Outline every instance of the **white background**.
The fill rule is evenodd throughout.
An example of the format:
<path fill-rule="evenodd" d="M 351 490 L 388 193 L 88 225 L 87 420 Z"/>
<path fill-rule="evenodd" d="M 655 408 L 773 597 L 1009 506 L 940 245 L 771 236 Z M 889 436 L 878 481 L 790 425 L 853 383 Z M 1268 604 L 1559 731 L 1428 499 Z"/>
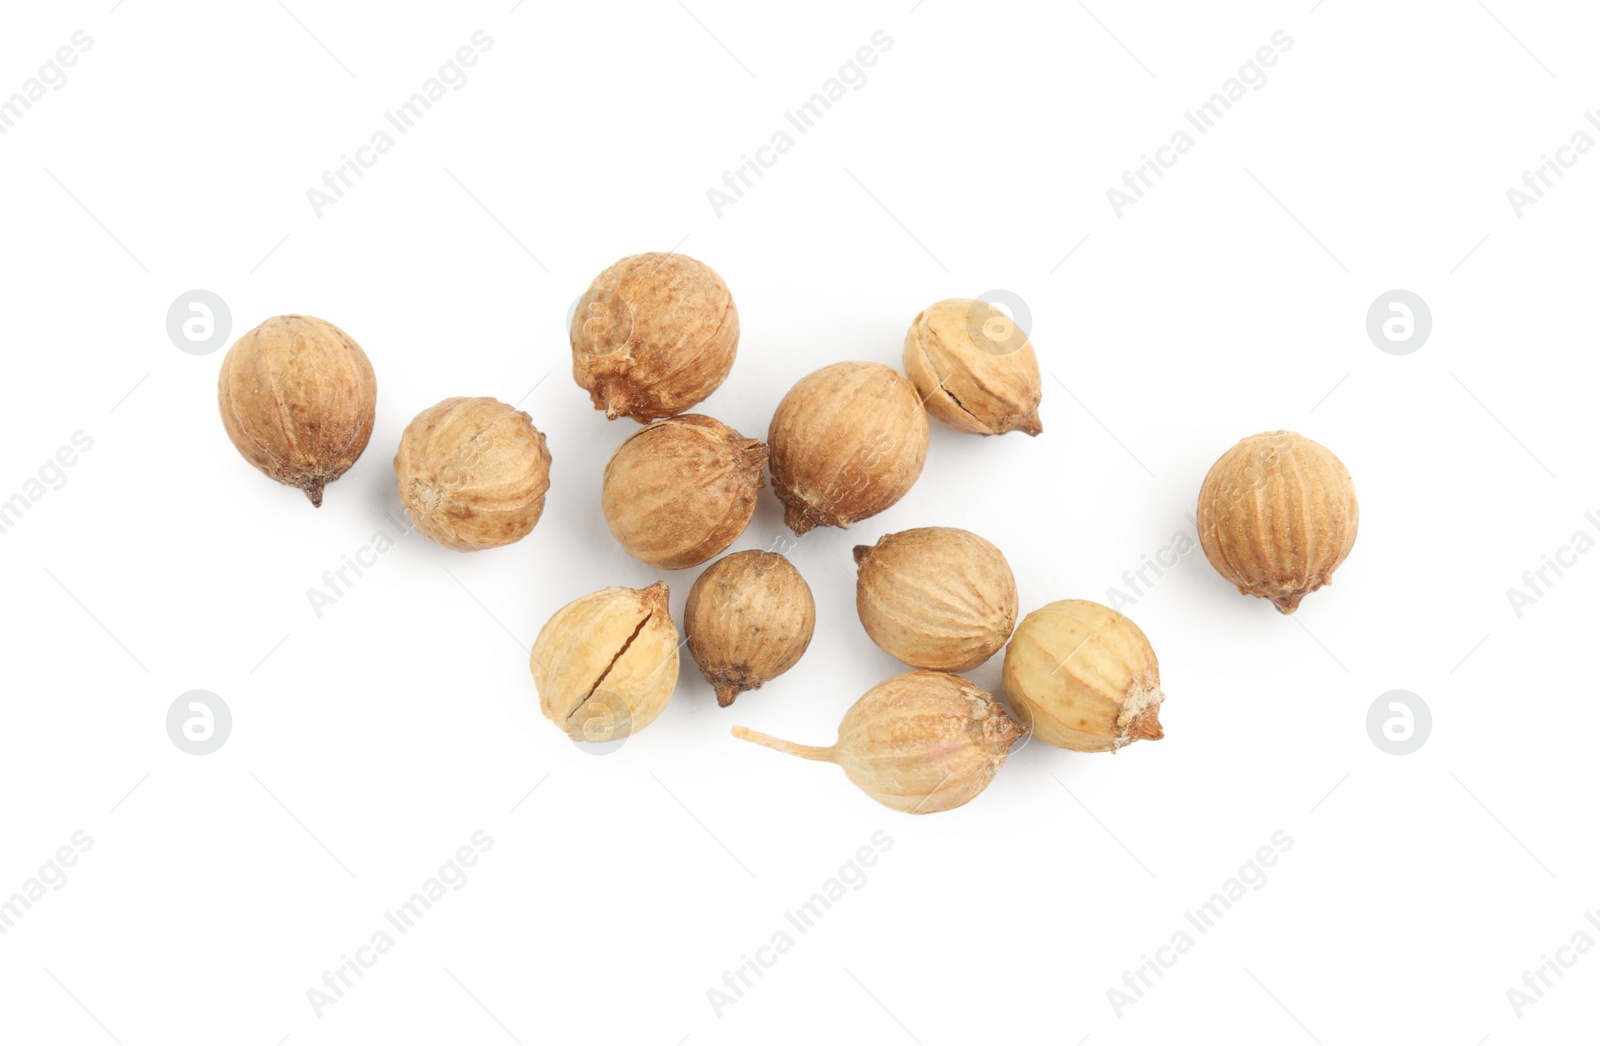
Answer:
<path fill-rule="evenodd" d="M 6 662 L 0 896 L 20 888 L 78 830 L 94 845 L 0 941 L 0 1013 L 6 1041 L 87 1043 L 612 1042 L 1088 1042 L 1569 1043 L 1593 1029 L 1600 955 L 1588 954 L 1519 1018 L 1506 992 L 1584 926 L 1600 861 L 1590 814 L 1597 709 L 1588 667 L 1600 564 L 1584 558 L 1518 618 L 1506 590 L 1593 522 L 1593 241 L 1600 159 L 1585 157 L 1519 218 L 1505 195 L 1600 104 L 1584 5 L 1336 0 L 1218 5 L 913 1 L 772 7 L 711 0 L 601 4 L 100 3 L 11 9 L 0 36 L 0 96 L 16 90 L 80 28 L 94 45 L 0 140 L 6 339 L 0 500 L 12 496 L 80 429 L 94 445 L 0 540 Z M 716 267 L 734 292 L 744 333 L 733 375 L 700 409 L 754 436 L 797 377 L 838 359 L 898 362 L 905 326 L 930 302 L 1003 288 L 1024 298 L 1046 379 L 1042 437 L 974 438 L 936 426 L 921 482 L 883 516 L 803 538 L 792 555 L 818 599 L 814 646 L 794 671 L 722 711 L 686 656 L 676 698 L 657 724 L 604 758 L 582 753 L 538 714 L 526 647 L 553 611 L 586 591 L 660 576 L 619 551 L 598 507 L 603 462 L 636 425 L 605 420 L 571 381 L 563 314 L 596 273 L 623 254 L 677 248 Z M 1022 746 L 986 793 L 960 811 L 914 819 L 875 806 L 836 770 L 735 742 L 732 723 L 825 745 L 850 702 L 900 667 L 868 641 L 854 615 L 851 546 L 914 525 L 966 526 L 999 544 L 1016 570 L 1024 612 L 1068 596 L 1095 599 L 1183 530 L 1208 465 L 1240 436 L 1281 426 L 1332 447 L 1357 480 L 1362 532 L 1347 565 L 1291 619 L 1233 591 L 1196 551 L 1129 608 L 1162 659 L 1166 738 L 1109 757 Z M 325 316 L 362 343 L 379 375 L 372 445 L 317 510 L 248 467 L 224 436 L 214 400 L 220 356 L 180 353 L 164 328 L 169 304 L 198 287 L 228 301 L 234 338 L 277 312 Z M 554 483 L 538 530 L 514 547 L 465 556 L 410 534 L 319 618 L 306 594 L 397 511 L 391 455 L 413 414 L 456 394 L 519 400 L 550 440 Z M 479 829 L 494 840 L 468 878 L 320 1017 L 306 994 Z M 494 43 L 456 89 L 319 218 L 305 195 L 480 28 Z M 1267 77 L 1121 218 L 1105 195 L 1280 29 L 1294 40 Z M 894 41 L 867 76 L 720 218 L 706 195 L 880 29 Z M 881 829 L 894 841 L 866 878 L 720 1016 L 708 994 Z M 1140 1001 L 1117 1012 L 1106 996 L 1280 830 L 1294 846 Z M 233 734 L 214 755 L 186 755 L 167 738 L 166 709 L 190 689 L 213 690 L 232 708 Z M 1435 324 L 1420 352 L 1389 356 L 1365 334 L 1368 305 L 1394 287 L 1422 295 Z M 1428 702 L 1434 732 L 1415 755 L 1389 756 L 1368 739 L 1368 706 L 1397 687 Z M 769 546 L 782 524 L 770 493 L 736 548 Z M 668 574 L 675 617 L 697 571 Z M 971 677 L 998 688 L 999 657 Z"/>

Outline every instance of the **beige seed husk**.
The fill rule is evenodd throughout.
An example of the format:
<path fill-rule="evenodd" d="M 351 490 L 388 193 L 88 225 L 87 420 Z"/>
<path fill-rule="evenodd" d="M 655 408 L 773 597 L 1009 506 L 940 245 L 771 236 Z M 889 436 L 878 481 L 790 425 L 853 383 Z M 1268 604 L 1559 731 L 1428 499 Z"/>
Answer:
<path fill-rule="evenodd" d="M 1038 361 L 1028 336 L 1006 312 L 986 300 L 945 299 L 919 313 L 906 334 L 903 359 L 906 373 L 934 418 L 959 431 L 991 436 L 1017 430 L 1036 436 L 1043 430 L 1037 413 L 1043 392 Z"/>
<path fill-rule="evenodd" d="M 1159 740 L 1164 734 L 1157 715 L 1163 699 L 1156 656 L 1143 632 L 1128 617 L 1095 602 L 1062 599 L 1025 616 L 1007 647 L 1002 676 L 1004 688 L 1014 710 L 1036 737 L 1058 747 L 1085 752 L 1114 751 L 1136 740 Z"/>
<path fill-rule="evenodd" d="M 684 623 L 689 650 L 706 680 L 713 685 L 719 705 L 727 708 L 743 691 L 754 690 L 792 668 L 809 647 L 815 624 L 815 605 L 809 585 L 784 555 L 770 551 L 748 550 L 729 555 L 708 567 L 692 585 L 685 608 Z"/>
<path fill-rule="evenodd" d="M 582 597 L 557 611 L 538 634 L 531 651 L 530 666 L 543 714 L 575 741 L 602 742 L 628 737 L 649 725 L 664 710 L 674 691 L 678 674 L 678 633 L 668 611 L 668 585 L 660 581 L 642 590 L 614 586 Z"/>
<path fill-rule="evenodd" d="M 680 569 L 700 564 L 725 550 L 744 532 L 754 514 L 768 452 L 764 442 L 746 438 L 717 420 L 702 415 L 688 414 L 657 422 L 631 435 L 616 451 L 605 469 L 601 505 L 612 533 L 629 554 L 659 569 Z"/>
<path fill-rule="evenodd" d="M 1202 548 L 1217 571 L 1245 594 L 1268 598 L 1282 614 L 1293 613 L 1305 595 L 1331 583 L 1333 574 L 1349 555 L 1357 536 L 1359 512 L 1353 481 L 1342 462 L 1330 450 L 1300 434 L 1279 430 L 1242 439 L 1212 466 L 1202 485 L 1196 519 Z"/>
<path fill-rule="evenodd" d="M 913 667 L 954 672 L 968 671 L 987 661 L 1010 637 L 1019 610 L 1014 576 L 1000 549 L 976 534 L 955 528 L 929 526 L 885 535 L 874 546 L 858 545 L 853 552 L 858 568 L 856 599 L 858 615 L 869 636 L 884 651 Z"/>
<path fill-rule="evenodd" d="M 493 398 L 449 398 L 418 414 L 404 431 L 393 463 L 403 508 L 421 533 L 457 551 L 474 551 L 511 544 L 530 533 L 541 517 L 549 484 L 551 457 L 543 434 L 533 425 L 529 415 Z"/>
<path fill-rule="evenodd" d="M 806 759 L 835 762 L 854 784 L 880 803 L 903 812 L 921 814 L 947 811 L 967 803 L 988 785 L 1025 729 L 982 689 L 961 677 L 939 672 L 919 671 L 898 675 L 871 689 L 845 713 L 835 745 L 824 748 L 796 744 L 734 726 L 734 736 Z"/>
<path fill-rule="evenodd" d="M 325 486 L 343 475 L 357 460 L 370 440 L 375 418 L 376 383 L 372 365 L 359 345 L 337 326 L 312 316 L 273 316 L 240 338 L 223 358 L 218 381 L 219 408 L 228 437 L 249 463 L 276 481 L 302 489 L 313 505 L 320 508 Z"/>
<path fill-rule="evenodd" d="M 930 434 L 927 415 L 911 382 L 891 368 L 878 363 L 846 362 L 823 367 L 801 379 L 782 399 L 770 424 L 768 442 L 774 490 L 786 506 L 785 522 L 798 535 L 820 526 L 844 527 L 888 509 L 908 492 L 922 471 Z"/>
<path fill-rule="evenodd" d="M 739 338 L 739 317 L 728 288 L 710 266 L 681 254 L 649 253 L 622 258 L 597 276 L 577 304 L 570 330 L 574 380 L 589 393 L 594 406 L 613 420 L 624 415 L 642 423 L 683 412 L 711 394 L 724 381 L 732 367 Z"/>

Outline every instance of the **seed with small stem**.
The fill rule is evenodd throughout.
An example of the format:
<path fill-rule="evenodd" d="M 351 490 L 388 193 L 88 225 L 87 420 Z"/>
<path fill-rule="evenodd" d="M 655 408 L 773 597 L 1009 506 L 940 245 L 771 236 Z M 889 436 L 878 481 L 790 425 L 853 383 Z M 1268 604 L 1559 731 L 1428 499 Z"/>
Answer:
<path fill-rule="evenodd" d="M 799 744 L 734 726 L 733 736 L 807 759 L 837 763 L 856 786 L 884 805 L 907 813 L 930 813 L 950 810 L 969 802 L 988 785 L 1025 729 L 982 689 L 960 677 L 941 672 L 919 671 L 898 675 L 871 689 L 845 713 L 835 745 L 822 747 Z"/>

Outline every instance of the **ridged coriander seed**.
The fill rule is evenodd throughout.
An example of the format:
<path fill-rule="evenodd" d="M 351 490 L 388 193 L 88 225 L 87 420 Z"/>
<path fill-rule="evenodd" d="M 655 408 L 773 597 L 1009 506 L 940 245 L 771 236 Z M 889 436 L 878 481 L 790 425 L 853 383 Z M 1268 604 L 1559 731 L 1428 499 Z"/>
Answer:
<path fill-rule="evenodd" d="M 940 672 L 920 671 L 900 674 L 871 689 L 845 713 L 835 745 L 824 748 L 796 744 L 735 726 L 734 736 L 803 758 L 837 763 L 857 787 L 880 803 L 903 812 L 922 814 L 946 811 L 964 805 L 988 786 L 1015 743 L 1026 730 L 983 690 L 962 677 Z"/>

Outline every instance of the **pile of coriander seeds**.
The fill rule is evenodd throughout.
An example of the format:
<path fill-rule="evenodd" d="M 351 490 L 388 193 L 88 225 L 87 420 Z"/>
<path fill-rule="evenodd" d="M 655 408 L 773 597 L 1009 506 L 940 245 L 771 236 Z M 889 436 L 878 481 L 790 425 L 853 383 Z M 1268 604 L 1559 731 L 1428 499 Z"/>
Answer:
<path fill-rule="evenodd" d="M 609 418 L 630 417 L 644 426 L 623 442 L 605 468 L 602 501 L 610 531 L 627 554 L 663 571 L 707 565 L 689 591 L 681 634 L 669 611 L 667 584 L 604 588 L 568 603 L 545 624 L 532 646 L 530 666 L 542 713 L 575 742 L 609 742 L 643 731 L 675 694 L 684 645 L 723 707 L 801 663 L 811 643 L 817 610 L 809 585 L 778 551 L 743 551 L 718 559 L 748 527 L 769 475 L 793 533 L 848 525 L 887 510 L 907 493 L 922 473 L 932 421 L 978 436 L 1040 435 L 1041 372 L 1028 336 L 1005 311 L 984 300 L 944 299 L 915 316 L 905 338 L 902 373 L 877 362 L 835 362 L 800 379 L 775 407 L 765 443 L 691 410 L 727 379 L 738 351 L 739 317 L 730 291 L 711 267 L 681 254 L 653 253 L 625 257 L 596 277 L 574 312 L 570 331 L 574 379 Z M 733 727 L 734 736 L 805 758 L 835 762 L 866 795 L 898 811 L 928 813 L 961 807 L 985 788 L 1026 733 L 1065 750 L 1103 752 L 1162 737 L 1159 663 L 1145 634 L 1124 614 L 1095 602 L 1065 598 L 1020 619 L 1015 578 L 998 547 L 965 529 L 926 527 L 888 534 L 871 546 L 856 546 L 857 613 L 872 641 L 912 669 L 870 688 L 845 714 L 833 746 L 811 747 Z M 320 318 L 290 315 L 270 318 L 236 342 L 221 364 L 219 405 L 228 436 L 250 464 L 320 504 L 326 487 L 356 463 L 373 433 L 376 387 L 372 363 L 351 336 Z M 1200 487 L 1197 536 L 1209 560 L 1240 592 L 1269 599 L 1285 614 L 1330 579 L 1353 547 L 1359 518 L 1352 480 L 1337 456 L 1304 436 L 1280 430 L 1243 439 L 1216 462 Z M 424 410 L 405 428 L 393 463 L 403 507 L 420 532 L 452 550 L 474 551 L 518 542 L 538 524 L 550 483 L 551 452 L 527 414 L 491 398 L 456 398 Z M 1003 648 L 1004 705 L 960 674 L 981 665 Z"/>

